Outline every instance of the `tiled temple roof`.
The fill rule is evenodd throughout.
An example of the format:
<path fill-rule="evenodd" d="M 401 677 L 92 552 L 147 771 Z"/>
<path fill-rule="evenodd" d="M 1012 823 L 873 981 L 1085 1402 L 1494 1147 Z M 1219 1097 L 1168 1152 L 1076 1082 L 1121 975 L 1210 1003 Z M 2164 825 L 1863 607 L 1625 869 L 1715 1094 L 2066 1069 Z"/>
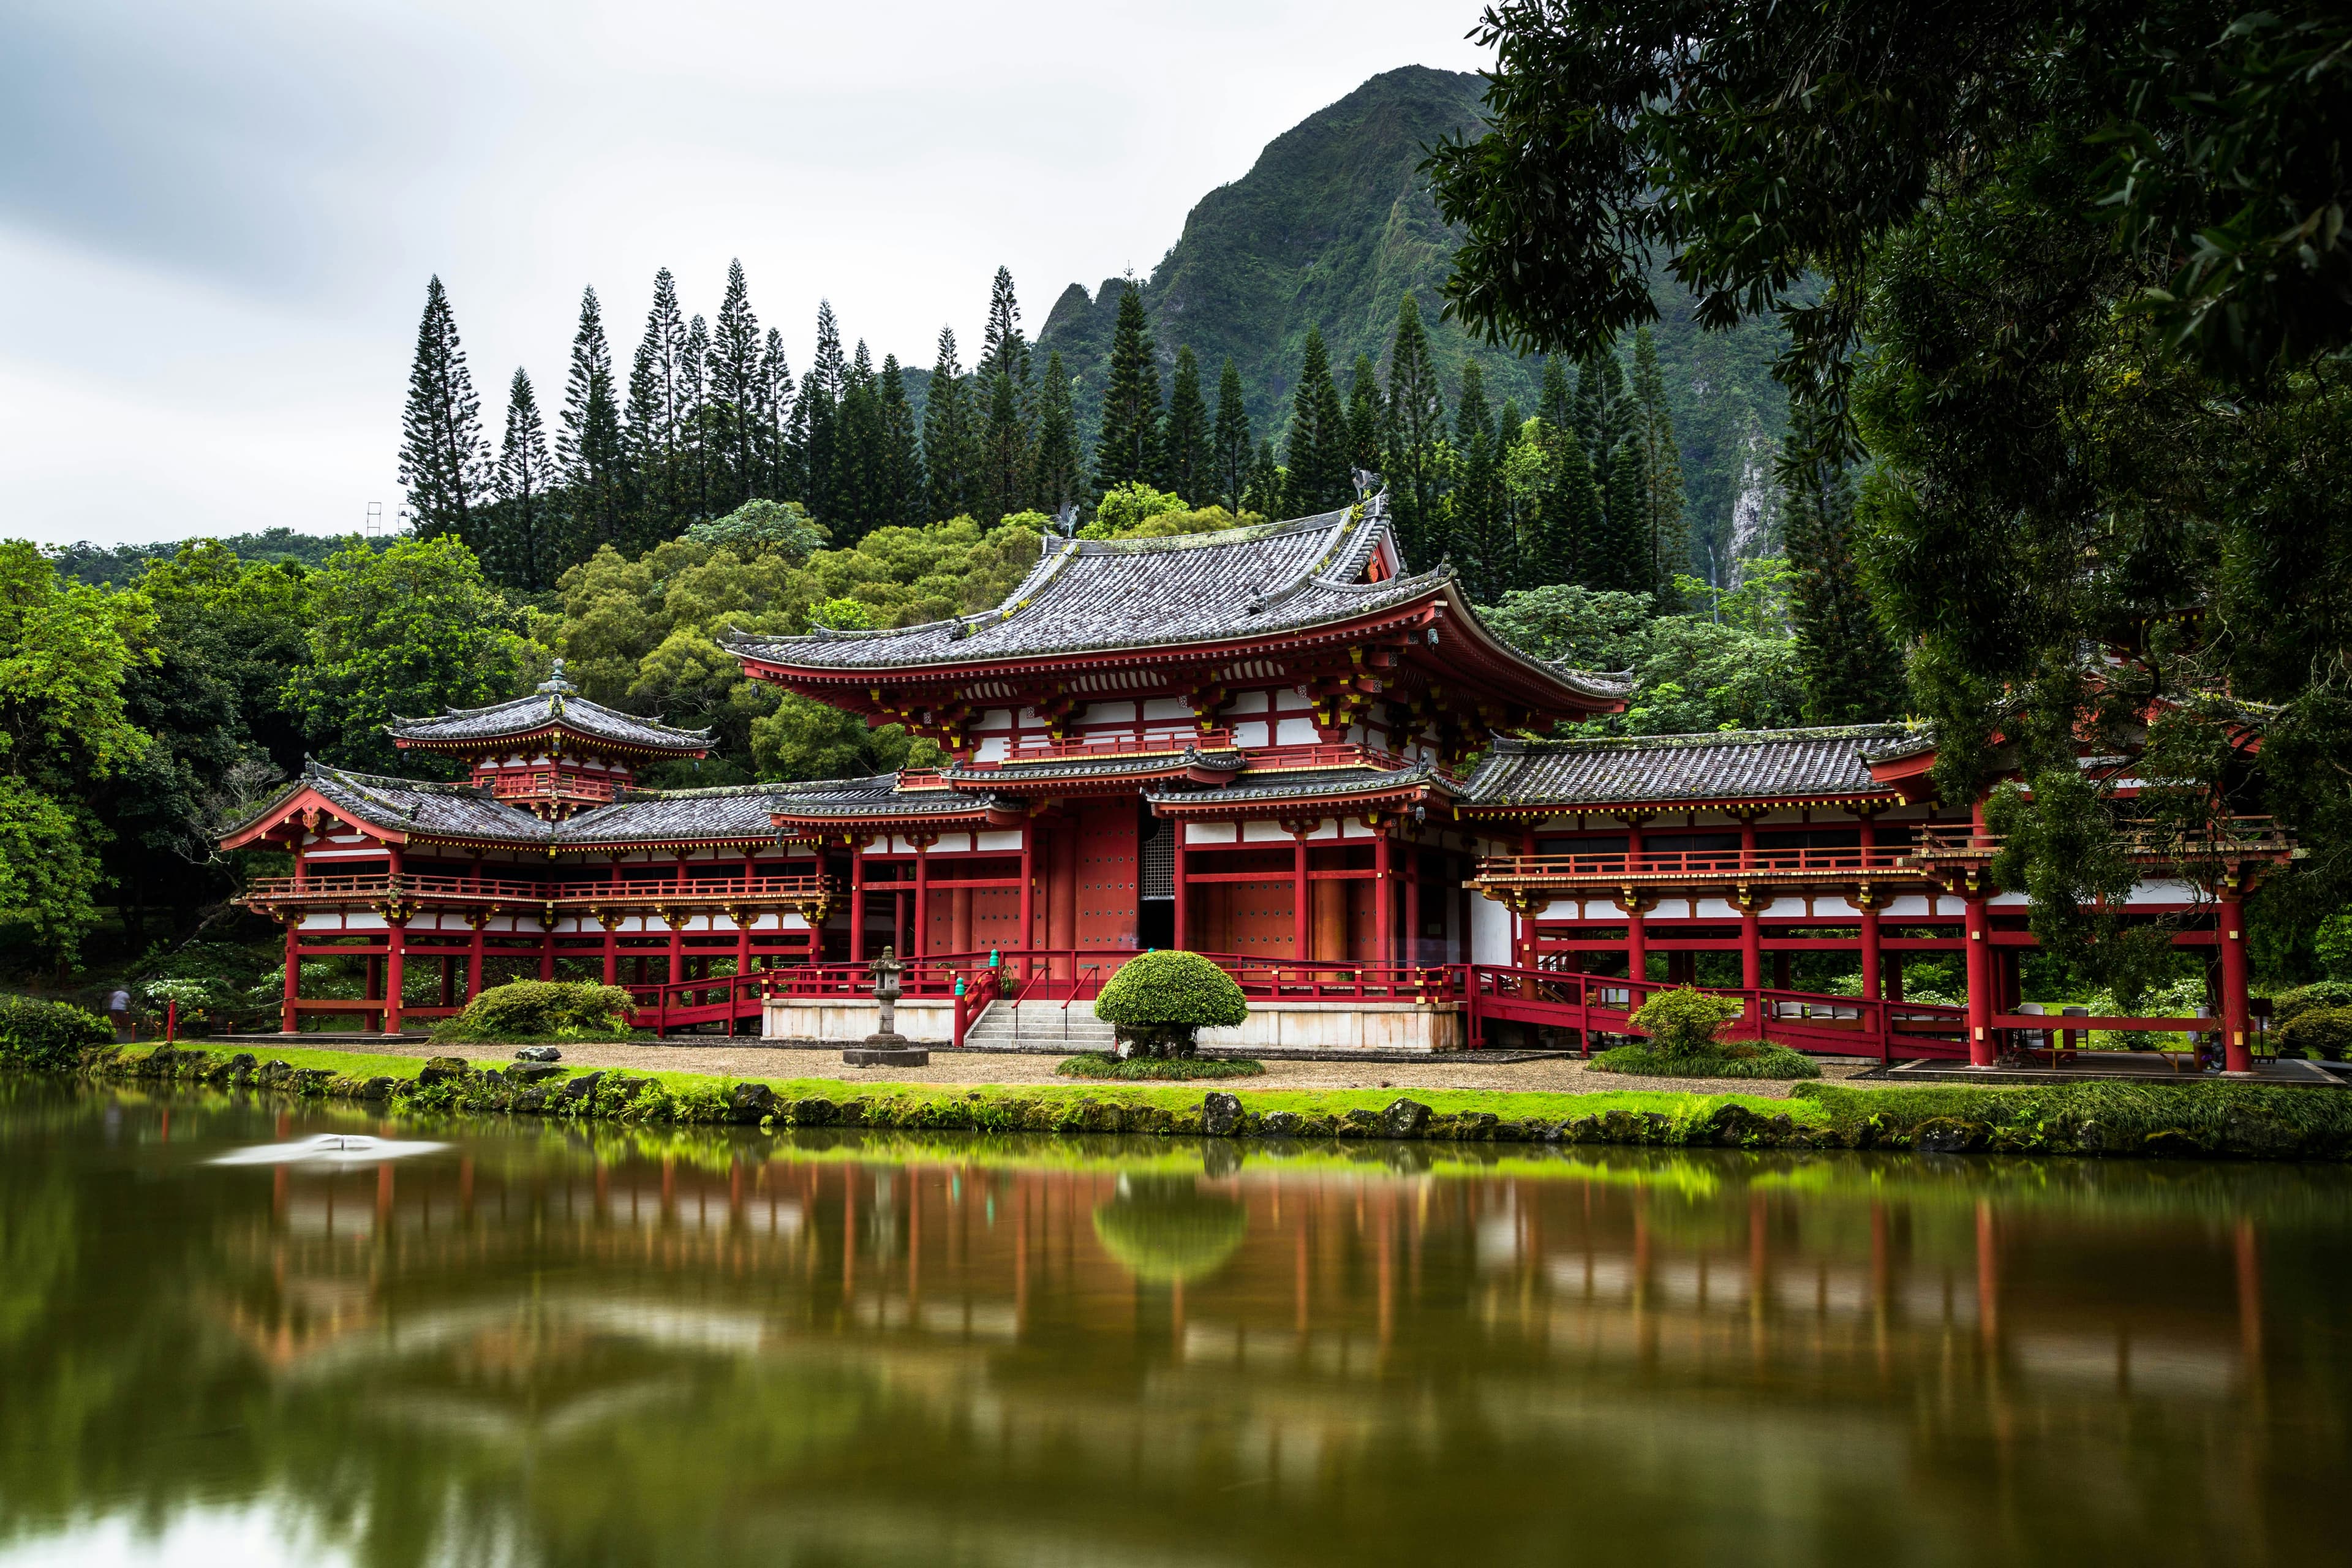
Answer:
<path fill-rule="evenodd" d="M 680 791 L 625 791 L 614 803 L 552 824 L 551 842 L 567 847 L 609 844 L 701 840 L 735 841 L 772 838 L 774 804 L 794 786 L 769 783 L 726 787 Z"/>
<path fill-rule="evenodd" d="M 496 801 L 488 786 L 425 782 L 348 772 L 309 760 L 303 772 L 247 817 L 231 835 L 265 820 L 305 789 L 310 789 L 354 821 L 408 834 L 520 844 L 546 844 L 551 826 L 532 813 Z"/>
<path fill-rule="evenodd" d="M 1199 748 L 1187 746 L 1171 752 L 1066 757 L 1024 761 L 1013 756 L 992 766 L 948 768 L 941 774 L 953 788 L 966 791 L 983 790 L 1013 795 L 1039 784 L 1158 776 L 1197 770 L 1238 775 L 1245 765 L 1245 754 L 1236 747 Z"/>
<path fill-rule="evenodd" d="M 457 749 L 486 748 L 495 742 L 559 728 L 625 748 L 678 755 L 698 755 L 707 752 L 711 744 L 709 731 L 686 730 L 606 708 L 582 697 L 563 675 L 560 659 L 550 679 L 528 696 L 484 708 L 453 710 L 430 718 L 399 720 L 386 728 L 394 740 L 410 744 Z"/>
<path fill-rule="evenodd" d="M 1043 536 L 1040 563 L 1003 603 L 990 611 L 901 628 L 870 631 L 818 630 L 792 637 L 731 636 L 725 646 L 749 659 L 800 669 L 851 672 L 964 667 L 995 661 L 1114 650 L 1149 651 L 1300 632 L 1412 603 L 1448 588 L 1451 568 L 1363 582 L 1370 563 L 1389 533 L 1385 496 L 1376 494 L 1360 506 L 1288 521 L 1173 538 L 1095 541 Z M 1610 701 L 1623 697 L 1628 680 L 1530 660 L 1526 661 L 1590 699 Z"/>
<path fill-rule="evenodd" d="M 807 821 L 938 815 L 948 816 L 971 813 L 981 805 L 971 795 L 946 787 L 901 789 L 899 774 L 887 773 L 866 778 L 772 785 L 771 809 L 778 815 Z"/>
<path fill-rule="evenodd" d="M 1235 784 L 1213 788 L 1151 792 L 1146 795 L 1151 804 L 1199 807 L 1270 804 L 1296 800 L 1339 799 L 1429 786 L 1449 791 L 1454 786 L 1431 763 L 1423 762 L 1399 767 L 1355 766 L 1244 773 Z"/>
<path fill-rule="evenodd" d="M 1584 806 L 1702 801 L 1857 795 L 1885 793 L 1886 787 L 1874 779 L 1867 763 L 1933 746 L 1931 732 L 1899 724 L 1546 741 L 1501 738 L 1465 784 L 1466 806 Z"/>

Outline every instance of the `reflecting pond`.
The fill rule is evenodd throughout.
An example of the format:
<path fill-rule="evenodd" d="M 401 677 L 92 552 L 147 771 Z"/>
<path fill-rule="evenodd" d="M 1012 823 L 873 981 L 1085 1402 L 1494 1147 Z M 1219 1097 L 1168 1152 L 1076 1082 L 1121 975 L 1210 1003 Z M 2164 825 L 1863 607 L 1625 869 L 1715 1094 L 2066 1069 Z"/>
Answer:
<path fill-rule="evenodd" d="M 1743 1563 L 2299 1563 L 2338 1559 L 2352 1398 L 2352 1172 L 2323 1167 L 1494 1148 L 698 1132 L 494 1122 L 383 1124 L 340 1109 L 293 1112 L 226 1094 L 164 1096 L 0 1081 L 0 1563 L 1011 1564 Z M 219 1159 L 341 1133 L 440 1145 L 379 1158 Z"/>

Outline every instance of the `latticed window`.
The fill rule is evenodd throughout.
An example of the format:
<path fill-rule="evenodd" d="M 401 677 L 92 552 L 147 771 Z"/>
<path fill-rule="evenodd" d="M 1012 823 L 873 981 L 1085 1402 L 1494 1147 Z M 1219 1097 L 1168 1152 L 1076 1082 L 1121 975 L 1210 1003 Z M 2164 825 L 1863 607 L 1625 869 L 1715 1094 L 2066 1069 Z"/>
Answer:
<path fill-rule="evenodd" d="M 1174 835 L 1180 826 L 1164 819 L 1152 817 L 1147 819 L 1147 834 L 1141 844 L 1141 874 L 1139 896 L 1145 900 L 1172 900 L 1174 896 Z"/>

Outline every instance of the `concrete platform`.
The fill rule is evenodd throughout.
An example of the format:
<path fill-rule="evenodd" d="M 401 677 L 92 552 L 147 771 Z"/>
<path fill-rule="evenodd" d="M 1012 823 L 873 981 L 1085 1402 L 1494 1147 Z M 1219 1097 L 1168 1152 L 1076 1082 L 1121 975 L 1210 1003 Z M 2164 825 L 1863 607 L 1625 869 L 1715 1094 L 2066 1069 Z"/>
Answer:
<path fill-rule="evenodd" d="M 2055 1068 L 1976 1067 L 1950 1060 L 1923 1059 L 1900 1064 L 1885 1074 L 1885 1081 L 2016 1086 L 2100 1082 L 2127 1082 L 2155 1087 L 2211 1083 L 2250 1083 L 2279 1087 L 2344 1088 L 2347 1080 L 2313 1061 L 2258 1060 L 2253 1071 L 2242 1074 L 2202 1073 L 2184 1068 L 2176 1070 L 2157 1053 L 2082 1052 L 2076 1061 Z"/>

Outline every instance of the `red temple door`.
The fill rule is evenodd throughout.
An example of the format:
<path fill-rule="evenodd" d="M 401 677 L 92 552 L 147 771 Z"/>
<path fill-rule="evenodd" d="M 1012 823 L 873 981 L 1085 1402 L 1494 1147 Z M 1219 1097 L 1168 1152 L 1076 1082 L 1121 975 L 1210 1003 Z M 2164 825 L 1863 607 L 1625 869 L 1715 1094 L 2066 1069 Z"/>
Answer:
<path fill-rule="evenodd" d="M 1133 797 L 1116 797 L 1106 800 L 1087 800 L 1077 804 L 1076 945 L 1081 948 L 1134 948 L 1138 942 L 1139 846 L 1138 811 Z"/>

